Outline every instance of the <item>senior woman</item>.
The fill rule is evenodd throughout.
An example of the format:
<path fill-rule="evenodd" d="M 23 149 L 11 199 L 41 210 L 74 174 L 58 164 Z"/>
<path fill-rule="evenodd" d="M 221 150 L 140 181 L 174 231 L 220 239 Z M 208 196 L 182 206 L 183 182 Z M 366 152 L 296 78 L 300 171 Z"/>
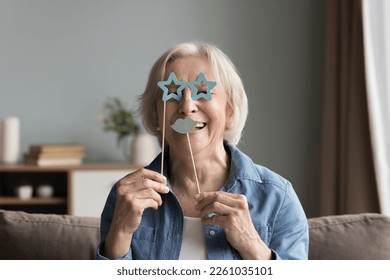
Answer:
<path fill-rule="evenodd" d="M 234 66 L 227 56 L 217 47 L 204 43 L 195 42 L 176 45 L 160 57 L 153 66 L 144 92 L 140 97 L 140 110 L 146 129 L 158 138 L 165 148 L 164 163 L 161 154 L 148 166 L 126 176 L 116 183 L 110 193 L 101 216 L 101 242 L 97 250 L 97 259 L 307 259 L 308 249 L 308 228 L 305 213 L 290 183 L 285 179 L 264 167 L 257 165 L 236 147 L 242 134 L 248 111 L 247 99 L 242 82 Z M 177 120 L 188 118 L 196 121 L 196 128 L 186 135 L 178 132 L 171 127 Z M 157 84 L 164 80 L 168 93 L 174 97 L 165 102 L 162 98 L 163 92 Z M 211 94 L 209 99 L 194 97 L 194 93 Z M 196 166 L 196 179 L 194 175 L 194 162 Z M 160 171 L 162 163 L 164 168 L 162 176 Z"/>

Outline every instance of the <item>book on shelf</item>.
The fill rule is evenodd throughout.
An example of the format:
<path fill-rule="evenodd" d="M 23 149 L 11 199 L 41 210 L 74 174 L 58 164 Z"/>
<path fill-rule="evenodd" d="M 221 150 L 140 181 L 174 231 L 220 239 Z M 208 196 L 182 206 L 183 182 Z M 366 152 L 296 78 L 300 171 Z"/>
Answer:
<path fill-rule="evenodd" d="M 29 150 L 30 154 L 53 153 L 84 153 L 84 148 L 82 145 L 76 144 L 45 144 L 43 145 L 31 145 Z"/>
<path fill-rule="evenodd" d="M 26 164 L 32 164 L 40 166 L 61 165 L 77 165 L 81 164 L 85 155 L 84 148 L 82 145 L 74 144 L 49 144 L 47 145 L 31 145 L 29 151 L 25 155 L 25 160 Z"/>
<path fill-rule="evenodd" d="M 26 164 L 36 165 L 41 166 L 51 166 L 70 165 L 81 165 L 83 160 L 81 159 L 83 158 L 39 158 L 37 159 L 26 159 Z"/>
<path fill-rule="evenodd" d="M 84 158 L 85 154 L 84 152 L 54 152 L 48 153 L 50 152 L 38 153 L 31 153 L 31 152 L 25 154 L 25 159 L 28 160 L 32 160 L 46 158 Z"/>

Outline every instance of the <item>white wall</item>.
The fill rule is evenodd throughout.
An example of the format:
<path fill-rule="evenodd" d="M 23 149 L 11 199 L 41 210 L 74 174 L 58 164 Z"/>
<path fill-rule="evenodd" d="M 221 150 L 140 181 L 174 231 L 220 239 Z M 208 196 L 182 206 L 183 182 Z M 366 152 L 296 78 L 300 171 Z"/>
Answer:
<path fill-rule="evenodd" d="M 309 217 L 318 214 L 319 155 L 321 115 L 323 53 L 325 14 L 325 0 L 318 1 L 304 0 L 295 1 L 283 0 L 87 0 L 0 0 L 0 118 L 12 115 L 20 116 L 22 128 L 22 148 L 25 153 L 30 144 L 43 143 L 76 142 L 83 144 L 86 148 L 88 161 L 121 161 L 123 156 L 116 146 L 114 134 L 103 132 L 97 119 L 102 105 L 108 96 L 117 96 L 133 105 L 137 95 L 143 91 L 151 65 L 162 52 L 176 43 L 191 40 L 203 40 L 217 45 L 229 55 L 241 73 L 250 102 L 250 115 L 240 147 L 258 163 L 269 167 L 287 177 L 293 184 Z"/>

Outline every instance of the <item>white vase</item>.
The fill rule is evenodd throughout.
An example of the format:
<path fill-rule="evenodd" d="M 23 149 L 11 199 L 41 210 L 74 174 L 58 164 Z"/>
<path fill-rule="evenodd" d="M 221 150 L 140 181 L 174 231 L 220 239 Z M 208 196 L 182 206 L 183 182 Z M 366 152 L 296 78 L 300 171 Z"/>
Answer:
<path fill-rule="evenodd" d="M 26 200 L 31 199 L 33 192 L 33 187 L 30 185 L 20 185 L 22 186 L 18 186 L 15 190 L 17 197 L 22 200 Z"/>
<path fill-rule="evenodd" d="M 54 188 L 50 185 L 41 185 L 37 187 L 36 192 L 36 193 L 38 197 L 47 198 L 52 197 L 54 192 Z"/>
<path fill-rule="evenodd" d="M 132 141 L 131 158 L 131 162 L 135 164 L 146 165 L 150 164 L 156 156 L 158 152 L 158 145 L 157 141 L 154 137 L 149 134 L 141 134 L 134 136 Z"/>
<path fill-rule="evenodd" d="M 4 162 L 3 161 L 3 126 L 1 118 L 0 120 L 0 163 Z"/>
<path fill-rule="evenodd" d="M 1 142 L 0 140 L 1 146 L 0 148 L 1 152 L 1 162 L 8 164 L 13 164 L 17 163 L 19 159 L 20 147 L 20 122 L 19 118 L 13 117 L 9 117 L 1 120 L 0 132 Z"/>

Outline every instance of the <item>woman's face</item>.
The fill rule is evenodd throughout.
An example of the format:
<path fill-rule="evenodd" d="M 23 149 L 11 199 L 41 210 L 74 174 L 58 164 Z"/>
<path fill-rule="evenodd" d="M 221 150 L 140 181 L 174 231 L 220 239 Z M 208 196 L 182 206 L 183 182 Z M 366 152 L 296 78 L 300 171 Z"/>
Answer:
<path fill-rule="evenodd" d="M 179 101 L 172 98 L 166 101 L 166 110 L 165 139 L 171 150 L 175 152 L 188 151 L 187 135 L 176 132 L 171 126 L 180 118 L 191 118 L 199 124 L 189 133 L 192 149 L 194 154 L 202 152 L 213 153 L 216 147 L 223 144 L 223 136 L 225 129 L 231 118 L 231 111 L 227 101 L 227 96 L 222 87 L 217 83 L 215 87 L 211 90 L 211 100 L 201 98 L 193 101 L 191 89 L 187 87 L 182 90 L 182 99 Z M 178 59 L 167 65 L 165 80 L 167 80 L 171 72 L 175 74 L 179 82 L 195 82 L 201 73 L 203 73 L 207 81 L 217 81 L 210 65 L 206 58 L 196 57 L 188 57 Z M 163 103 L 162 98 L 158 98 L 157 108 L 159 123 L 159 127 L 163 129 Z M 178 86 L 173 84 L 167 86 L 170 92 L 175 92 Z M 205 91 L 208 85 L 202 84 L 198 86 L 198 92 Z"/>

